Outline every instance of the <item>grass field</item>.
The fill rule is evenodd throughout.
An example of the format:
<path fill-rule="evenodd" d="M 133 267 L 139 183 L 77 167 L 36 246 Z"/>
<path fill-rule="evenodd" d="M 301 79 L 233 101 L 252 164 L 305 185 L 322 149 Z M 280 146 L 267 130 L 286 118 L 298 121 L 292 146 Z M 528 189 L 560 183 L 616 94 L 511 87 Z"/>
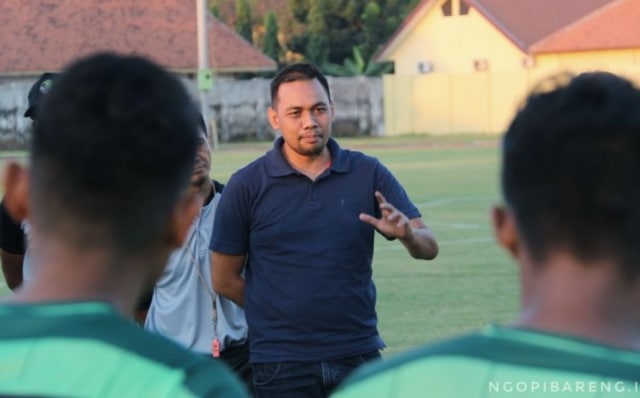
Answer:
<path fill-rule="evenodd" d="M 498 186 L 498 141 L 495 137 L 475 136 L 429 137 L 410 136 L 395 138 L 338 139 L 343 147 L 364 151 L 379 158 L 398 178 L 422 213 L 424 219 L 434 232 L 440 244 L 440 254 L 436 260 L 428 262 L 411 259 L 400 243 L 377 238 L 374 262 L 374 276 L 378 290 L 378 314 L 380 321 L 380 331 L 387 344 L 386 355 L 396 353 L 434 340 L 480 328 L 490 322 L 504 322 L 514 317 L 518 301 L 518 292 L 516 268 L 494 242 L 489 217 L 491 206 L 499 201 Z M 232 172 L 262 154 L 270 147 L 270 143 L 223 144 L 213 155 L 213 177 L 225 182 Z M 7 294 L 3 283 L 1 294 Z"/>

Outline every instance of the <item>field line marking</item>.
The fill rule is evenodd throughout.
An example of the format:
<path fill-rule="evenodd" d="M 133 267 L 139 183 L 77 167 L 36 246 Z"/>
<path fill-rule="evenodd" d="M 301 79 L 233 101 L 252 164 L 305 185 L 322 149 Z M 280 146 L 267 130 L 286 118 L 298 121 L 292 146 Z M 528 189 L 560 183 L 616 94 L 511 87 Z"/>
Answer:
<path fill-rule="evenodd" d="M 468 197 L 464 198 L 454 197 L 442 198 L 420 203 L 415 203 L 416 207 L 432 207 L 451 204 L 451 203 L 468 202 L 476 202 L 485 201 L 492 202 L 497 202 L 501 199 L 493 196 L 478 196 L 476 197 Z"/>
<path fill-rule="evenodd" d="M 443 246 L 459 244 L 469 244 L 482 243 L 486 243 L 494 241 L 494 237 L 492 236 L 488 236 L 490 237 L 467 238 L 460 239 L 456 239 L 440 241 L 438 242 L 439 246 Z"/>
<path fill-rule="evenodd" d="M 478 223 L 451 222 L 430 222 L 428 224 L 431 228 L 432 226 L 443 227 L 448 227 L 456 229 L 462 229 L 466 230 L 477 229 L 490 228 L 490 224 L 488 222 L 484 224 Z"/>
<path fill-rule="evenodd" d="M 448 240 L 438 241 L 438 244 L 440 247 L 452 245 L 463 245 L 481 243 L 489 243 L 494 241 L 494 236 L 488 237 L 469 238 L 459 239 L 452 239 Z M 377 246 L 374 250 L 374 252 L 401 251 L 399 250 L 406 251 L 405 247 L 401 245 L 395 245 L 391 246 Z"/>

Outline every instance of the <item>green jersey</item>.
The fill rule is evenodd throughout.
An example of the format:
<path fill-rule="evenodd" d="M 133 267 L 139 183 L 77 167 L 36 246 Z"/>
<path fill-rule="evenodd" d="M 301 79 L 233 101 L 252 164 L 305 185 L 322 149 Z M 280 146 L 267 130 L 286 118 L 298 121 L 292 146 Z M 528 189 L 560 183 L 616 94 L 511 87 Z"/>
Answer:
<path fill-rule="evenodd" d="M 163 337 L 146 332 L 131 321 L 121 316 L 108 304 L 96 302 L 69 302 L 42 304 L 0 304 L 0 396 L 95 397 L 247 397 L 242 386 L 222 363 L 190 352 Z"/>
<path fill-rule="evenodd" d="M 492 326 L 479 333 L 447 341 L 369 365 L 358 371 L 334 394 L 334 398 L 421 397 L 523 397 L 528 398 L 558 396 L 616 398 L 640 396 L 640 353 L 616 349 L 580 339 L 528 330 Z"/>

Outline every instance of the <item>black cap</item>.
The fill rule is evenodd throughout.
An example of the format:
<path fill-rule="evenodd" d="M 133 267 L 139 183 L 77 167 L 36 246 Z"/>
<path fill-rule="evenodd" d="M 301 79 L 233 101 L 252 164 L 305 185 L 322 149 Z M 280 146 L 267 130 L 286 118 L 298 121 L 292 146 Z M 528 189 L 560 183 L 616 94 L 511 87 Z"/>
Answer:
<path fill-rule="evenodd" d="M 37 108 L 43 97 L 49 90 L 58 74 L 56 73 L 43 73 L 38 80 L 34 83 L 29 91 L 28 96 L 28 107 L 24 114 L 24 117 L 29 117 L 34 119 Z"/>

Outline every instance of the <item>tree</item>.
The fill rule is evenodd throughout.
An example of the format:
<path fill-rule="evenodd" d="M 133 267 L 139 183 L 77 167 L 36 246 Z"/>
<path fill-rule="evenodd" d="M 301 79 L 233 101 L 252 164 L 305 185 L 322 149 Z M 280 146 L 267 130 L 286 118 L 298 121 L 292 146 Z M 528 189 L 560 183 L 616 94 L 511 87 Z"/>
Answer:
<path fill-rule="evenodd" d="M 368 65 L 371 57 L 390 36 L 420 0 L 208 0 L 212 9 L 216 11 L 225 22 L 234 26 L 237 32 L 250 41 L 256 40 L 257 46 L 265 51 L 267 30 L 272 28 L 267 27 L 269 10 L 273 11 L 277 17 L 277 35 L 280 43 L 278 55 L 281 60 L 295 60 L 304 59 L 320 64 L 329 63 L 341 66 L 348 60 L 354 61 L 353 47 L 357 47 Z"/>
<path fill-rule="evenodd" d="M 269 11 L 266 16 L 265 21 L 265 33 L 264 33 L 262 49 L 264 53 L 273 59 L 277 61 L 279 60 L 281 51 L 280 46 L 278 39 L 278 23 L 276 15 L 273 11 Z"/>
<path fill-rule="evenodd" d="M 376 1 L 369 1 L 366 5 L 362 14 L 361 18 L 363 25 L 363 38 L 361 46 L 362 50 L 362 56 L 366 59 L 370 59 L 380 43 L 380 37 L 384 36 L 384 25 L 381 20 L 382 10 Z"/>
<path fill-rule="evenodd" d="M 327 36 L 330 34 L 325 20 L 325 9 L 321 2 L 317 1 L 314 2 L 309 10 L 307 18 L 308 20 L 308 44 L 306 54 L 308 60 L 317 64 L 322 64 L 326 62 L 329 51 Z"/>
<path fill-rule="evenodd" d="M 212 14 L 213 15 L 217 18 L 220 18 L 220 14 L 219 5 L 217 1 L 210 1 L 209 3 L 209 7 Z"/>
<path fill-rule="evenodd" d="M 236 0 L 236 23 L 235 28 L 237 33 L 238 33 L 247 40 L 252 43 L 253 41 L 252 35 L 253 31 L 252 12 L 251 7 L 248 0 Z"/>
<path fill-rule="evenodd" d="M 346 59 L 342 65 L 327 63 L 322 65 L 323 70 L 330 75 L 341 76 L 358 76 L 362 75 L 367 76 L 378 76 L 385 73 L 391 72 L 393 65 L 389 63 L 375 63 L 370 60 L 367 62 L 358 47 L 354 46 L 352 49 L 353 58 Z"/>
<path fill-rule="evenodd" d="M 285 36 L 288 50 L 303 54 L 305 58 L 320 64 L 327 63 L 343 66 L 345 61 L 349 59 L 354 60 L 352 49 L 357 46 L 364 60 L 368 60 L 391 35 L 419 0 L 288 0 L 289 14 L 292 18 L 281 33 Z"/>
<path fill-rule="evenodd" d="M 300 23 L 306 23 L 306 19 L 310 4 L 309 0 L 288 0 L 288 4 L 289 10 L 296 21 Z"/>

